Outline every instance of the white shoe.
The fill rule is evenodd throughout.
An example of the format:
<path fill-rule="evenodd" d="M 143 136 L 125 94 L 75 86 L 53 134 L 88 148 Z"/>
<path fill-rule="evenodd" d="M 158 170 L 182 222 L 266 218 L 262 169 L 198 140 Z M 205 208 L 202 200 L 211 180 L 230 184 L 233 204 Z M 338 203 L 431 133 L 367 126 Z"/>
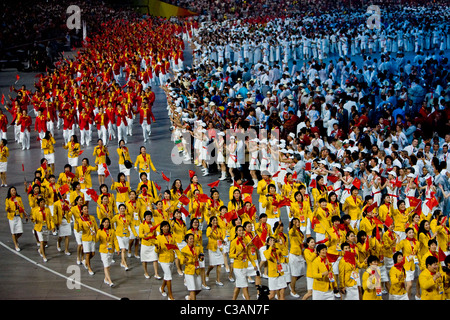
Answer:
<path fill-rule="evenodd" d="M 202 288 L 206 290 L 210 290 L 210 287 L 206 285 L 203 285 L 202 283 Z"/>
<path fill-rule="evenodd" d="M 167 295 L 167 293 L 166 293 L 161 290 L 161 287 L 159 287 L 159 291 L 162 295 L 164 297 L 168 296 Z"/>
<path fill-rule="evenodd" d="M 214 282 L 217 284 L 215 285 L 223 286 L 223 283 L 219 281 Z"/>
<path fill-rule="evenodd" d="M 96 274 L 92 271 L 87 272 L 90 274 L 88 275 L 92 275 Z"/>
<path fill-rule="evenodd" d="M 299 298 L 299 295 L 295 293 L 295 295 L 291 290 L 290 295 L 295 298 Z"/>
<path fill-rule="evenodd" d="M 151 277 L 148 275 L 144 274 L 144 276 L 147 280 L 148 279 Z"/>
<path fill-rule="evenodd" d="M 43 257 L 43 261 L 46 262 L 49 260 L 45 258 L 44 259 Z"/>
<path fill-rule="evenodd" d="M 72 254 L 69 252 L 65 252 L 65 255 L 70 256 Z"/>
<path fill-rule="evenodd" d="M 421 298 L 416 295 L 415 296 L 415 300 L 421 300 Z"/>
<path fill-rule="evenodd" d="M 204 172 L 202 176 L 208 176 L 209 174 L 208 170 Z"/>
<path fill-rule="evenodd" d="M 185 298 L 185 300 L 190 300 L 190 296 L 188 295 L 186 295 Z"/>
<path fill-rule="evenodd" d="M 233 278 L 229 278 L 227 279 L 231 282 L 235 282 L 235 279 Z M 216 281 L 216 283 L 217 283 L 217 282 Z"/>

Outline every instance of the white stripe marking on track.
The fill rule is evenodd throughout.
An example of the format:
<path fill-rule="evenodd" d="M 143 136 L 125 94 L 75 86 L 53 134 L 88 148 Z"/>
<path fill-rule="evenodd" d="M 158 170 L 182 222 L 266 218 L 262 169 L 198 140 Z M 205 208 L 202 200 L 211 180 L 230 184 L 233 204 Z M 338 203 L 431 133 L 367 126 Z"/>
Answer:
<path fill-rule="evenodd" d="M 34 261 L 20 253 L 7 246 L 7 245 L 0 241 L 0 245 L 1 245 L 13 253 L 19 256 L 29 262 L 43 269 L 63 278 L 67 280 L 69 280 L 96 292 L 107 296 L 113 299 L 117 300 L 121 300 L 122 299 L 118 297 L 105 292 L 97 289 L 88 285 L 82 283 L 66 276 L 51 269 L 45 266 Z"/>

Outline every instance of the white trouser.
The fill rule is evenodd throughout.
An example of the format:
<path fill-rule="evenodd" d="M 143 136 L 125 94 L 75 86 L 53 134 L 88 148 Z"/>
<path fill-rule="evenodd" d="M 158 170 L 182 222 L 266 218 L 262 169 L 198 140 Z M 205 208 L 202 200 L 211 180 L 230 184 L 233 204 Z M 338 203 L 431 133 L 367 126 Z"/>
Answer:
<path fill-rule="evenodd" d="M 117 137 L 118 141 L 122 140 L 123 139 L 127 144 L 127 126 L 122 122 L 117 128 Z"/>
<path fill-rule="evenodd" d="M 22 144 L 22 150 L 29 149 L 30 147 L 30 132 L 28 130 L 24 130 L 26 131 L 20 133 L 20 140 Z"/>
<path fill-rule="evenodd" d="M 151 134 L 151 124 L 149 124 L 144 120 L 143 124 L 142 122 L 142 126 L 144 141 L 147 141 L 149 137 Z"/>

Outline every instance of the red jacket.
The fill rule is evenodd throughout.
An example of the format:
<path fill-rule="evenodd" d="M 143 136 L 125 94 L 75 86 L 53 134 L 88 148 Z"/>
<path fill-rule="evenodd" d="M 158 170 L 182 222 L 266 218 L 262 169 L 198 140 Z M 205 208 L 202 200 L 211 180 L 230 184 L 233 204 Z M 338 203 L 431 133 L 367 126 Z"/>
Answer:
<path fill-rule="evenodd" d="M 32 124 L 32 120 L 30 116 L 29 115 L 23 116 L 23 114 L 20 118 L 21 132 L 24 132 L 26 128 L 26 130 L 30 131 L 30 128 Z"/>
<path fill-rule="evenodd" d="M 95 119 L 94 119 L 98 130 L 100 130 L 102 121 L 103 118 L 103 124 L 106 128 L 107 127 L 109 123 L 109 119 L 107 114 L 105 113 L 101 113 L 103 114 L 98 113 L 95 117 Z"/>
<path fill-rule="evenodd" d="M 138 110 L 140 117 L 140 125 L 141 123 L 141 126 L 144 121 L 144 120 L 148 123 L 146 124 L 151 124 L 152 120 L 154 123 L 155 119 L 154 116 L 152 112 L 152 108 L 150 107 L 145 107 L 143 106 L 138 109 Z"/>
<path fill-rule="evenodd" d="M 126 110 L 123 109 L 119 112 L 120 111 L 116 111 L 116 116 L 117 116 L 116 120 L 116 125 L 119 126 L 120 126 L 123 122 L 126 127 L 128 125 L 127 118 L 127 114 Z"/>
<path fill-rule="evenodd" d="M 81 113 L 79 116 L 79 124 L 80 130 L 87 130 L 89 129 L 89 125 L 91 122 L 91 117 L 86 112 L 85 114 Z"/>
<path fill-rule="evenodd" d="M 46 132 L 47 130 L 47 116 L 43 114 L 40 116 L 36 117 L 35 124 L 35 130 L 40 133 L 41 132 Z"/>

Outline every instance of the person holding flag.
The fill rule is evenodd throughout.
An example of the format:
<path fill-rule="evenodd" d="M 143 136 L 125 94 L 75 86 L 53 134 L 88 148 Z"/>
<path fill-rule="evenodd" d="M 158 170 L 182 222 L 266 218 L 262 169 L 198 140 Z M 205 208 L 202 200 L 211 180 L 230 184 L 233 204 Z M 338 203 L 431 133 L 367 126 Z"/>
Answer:
<path fill-rule="evenodd" d="M 195 246 L 195 240 L 193 234 L 186 234 L 183 241 L 187 244 L 181 249 L 180 264 L 185 265 L 184 272 L 185 282 L 189 295 L 184 298 L 187 300 L 196 300 L 197 295 L 199 294 L 202 288 L 202 283 L 201 274 L 200 263 L 204 258 L 202 251 L 200 251 L 200 248 Z"/>
<path fill-rule="evenodd" d="M 8 157 L 10 156 L 9 152 L 9 148 L 7 146 L 7 140 L 5 139 L 0 139 L 0 174 L 1 186 L 3 187 L 7 187 L 7 171 Z"/>
<path fill-rule="evenodd" d="M 158 253 L 158 261 L 162 269 L 164 274 L 163 278 L 163 282 L 159 290 L 163 297 L 169 296 L 168 297 L 169 300 L 174 300 L 172 289 L 172 267 L 175 257 L 175 250 L 180 257 L 181 253 L 178 248 L 176 244 L 176 240 L 171 231 L 170 223 L 167 221 L 163 221 L 160 226 L 161 231 L 156 240 L 155 245 L 156 252 Z M 165 290 L 166 286 L 168 290 L 166 294 Z"/>
<path fill-rule="evenodd" d="M 158 255 L 156 251 L 157 228 L 160 226 L 152 224 L 152 211 L 145 211 L 143 216 L 143 220 L 139 226 L 139 236 L 141 240 L 140 258 L 144 269 L 144 278 L 149 279 L 150 277 L 147 270 L 147 264 L 152 262 L 154 270 L 154 279 L 160 280 L 161 278 L 158 272 Z"/>
<path fill-rule="evenodd" d="M 359 190 L 356 186 L 352 186 L 350 190 L 350 196 L 346 198 L 345 202 L 342 206 L 342 211 L 349 215 L 350 215 L 351 220 L 351 224 L 353 228 L 359 228 L 359 224 L 360 220 L 362 217 L 361 207 L 363 206 L 363 200 L 362 200 L 360 195 L 359 194 Z"/>
<path fill-rule="evenodd" d="M 350 243 L 344 242 L 341 245 L 341 249 L 343 253 L 343 257 L 339 262 L 339 284 L 340 292 L 342 295 L 342 300 L 360 300 L 358 287 L 360 282 L 359 271 L 357 266 L 356 257 L 356 253 L 351 251 Z"/>
<path fill-rule="evenodd" d="M 409 300 L 406 289 L 406 282 L 405 284 L 406 277 L 406 273 L 404 267 L 405 260 L 401 251 L 396 251 L 393 256 L 393 261 L 394 265 L 389 272 L 390 285 L 389 296 L 389 300 Z"/>
<path fill-rule="evenodd" d="M 47 258 L 45 252 L 45 248 L 47 244 L 49 237 L 49 231 L 54 229 L 54 223 L 51 216 L 50 210 L 46 207 L 46 203 L 44 198 L 39 198 L 37 201 L 37 206 L 32 209 L 31 214 L 31 220 L 34 224 L 34 229 L 38 242 L 39 240 L 40 248 L 37 250 L 43 259 L 44 262 L 47 262 Z"/>
<path fill-rule="evenodd" d="M 18 240 L 23 233 L 23 226 L 22 219 L 25 217 L 28 221 L 28 216 L 25 211 L 21 196 L 17 192 L 16 188 L 12 186 L 8 190 L 7 196 L 5 200 L 5 210 L 7 214 L 7 219 L 9 220 L 9 224 L 13 242 L 15 247 L 16 251 L 20 251 Z"/>
<path fill-rule="evenodd" d="M 257 270 L 257 266 L 253 257 L 249 252 L 251 240 L 249 241 L 247 237 L 245 236 L 246 232 L 243 226 L 236 226 L 236 238 L 231 241 L 229 256 L 231 261 L 232 258 L 233 264 L 233 271 L 235 278 L 235 288 L 233 294 L 232 300 L 236 300 L 239 294 L 241 289 L 242 289 L 245 300 L 250 300 L 250 296 L 248 290 L 248 281 L 247 279 L 248 265 L 249 260 L 255 270 Z"/>
<path fill-rule="evenodd" d="M 76 169 L 75 176 L 78 181 L 79 182 L 81 187 L 81 191 L 84 195 L 84 199 L 87 203 L 87 205 L 90 200 L 92 200 L 88 193 L 87 195 L 87 190 L 92 188 L 92 182 L 91 173 L 92 171 L 96 171 L 98 170 L 98 166 L 94 167 L 89 165 L 89 159 L 87 158 L 83 158 L 81 166 L 77 166 Z"/>
<path fill-rule="evenodd" d="M 157 171 L 151 159 L 151 155 L 146 152 L 146 147 L 141 145 L 140 149 L 140 153 L 137 157 L 135 162 L 134 165 L 135 170 L 139 172 L 139 173 L 143 173 L 144 172 L 148 174 L 150 173 L 150 168 L 155 172 Z"/>
<path fill-rule="evenodd" d="M 105 217 L 101 221 L 100 227 L 97 231 L 96 236 L 96 242 L 99 242 L 99 251 L 101 258 L 103 264 L 105 277 L 103 282 L 111 287 L 115 286 L 111 279 L 110 272 L 110 267 L 112 263 L 113 257 L 114 252 L 119 252 L 119 245 L 115 234 L 115 230 L 111 226 L 110 219 Z"/>
<path fill-rule="evenodd" d="M 298 279 L 306 274 L 306 264 L 305 259 L 302 253 L 302 249 L 305 238 L 304 234 L 301 230 L 300 225 L 300 221 L 298 218 L 294 218 L 290 221 L 289 228 L 289 241 L 290 245 L 288 262 L 289 260 L 289 267 L 291 275 L 290 287 L 290 295 L 295 298 L 299 298 L 300 297 L 296 291 L 295 286 Z"/>
<path fill-rule="evenodd" d="M 89 210 L 87 204 L 83 204 L 81 207 L 81 214 L 78 218 L 78 225 L 83 237 L 81 237 L 83 250 L 85 257 L 85 264 L 84 264 L 90 275 L 94 275 L 91 265 L 91 260 L 95 255 L 95 251 L 96 235 L 98 230 L 98 226 L 95 218 L 89 214 Z"/>
<path fill-rule="evenodd" d="M 337 290 L 336 280 L 333 274 L 332 266 L 327 257 L 327 247 L 324 243 L 319 243 L 316 248 L 317 256 L 313 261 L 311 265 L 311 275 L 313 279 L 312 294 L 312 300 L 335 300 L 334 292 L 336 288 Z"/>
<path fill-rule="evenodd" d="M 362 282 L 362 286 L 364 291 L 363 295 L 362 300 L 382 300 L 381 287 L 381 277 L 380 272 L 378 267 L 379 259 L 377 256 L 370 255 L 367 260 L 368 267 L 363 274 L 361 282 Z"/>

